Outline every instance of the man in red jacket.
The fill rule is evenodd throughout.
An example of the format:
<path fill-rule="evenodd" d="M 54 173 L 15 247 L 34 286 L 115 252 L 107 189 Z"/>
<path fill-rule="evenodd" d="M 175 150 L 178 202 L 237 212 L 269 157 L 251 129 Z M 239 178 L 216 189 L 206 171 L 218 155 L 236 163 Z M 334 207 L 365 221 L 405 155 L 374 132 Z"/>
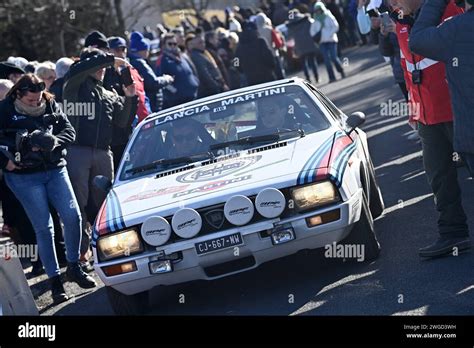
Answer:
<path fill-rule="evenodd" d="M 391 16 L 397 21 L 396 32 L 401 51 L 402 64 L 409 93 L 410 102 L 416 104 L 414 110 L 420 110 L 410 118 L 412 122 L 416 122 L 423 146 L 423 158 L 425 171 L 435 197 L 436 208 L 440 214 L 438 221 L 438 228 L 440 235 L 437 241 L 430 245 L 419 250 L 420 257 L 434 257 L 448 254 L 470 248 L 469 231 L 461 200 L 461 192 L 457 179 L 457 169 L 454 161 L 453 138 L 453 113 L 451 105 L 444 64 L 440 62 L 412 53 L 409 48 L 409 34 L 422 6 L 423 0 L 390 0 L 390 4 L 395 9 Z M 462 13 L 462 9 L 457 7 L 452 0 L 447 7 L 442 17 L 442 21 L 448 18 Z"/>

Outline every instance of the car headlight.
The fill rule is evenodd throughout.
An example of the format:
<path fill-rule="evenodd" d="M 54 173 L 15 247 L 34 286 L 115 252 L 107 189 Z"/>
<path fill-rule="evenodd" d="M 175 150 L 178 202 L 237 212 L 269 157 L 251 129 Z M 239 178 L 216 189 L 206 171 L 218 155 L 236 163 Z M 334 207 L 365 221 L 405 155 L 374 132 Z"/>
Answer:
<path fill-rule="evenodd" d="M 98 256 L 101 261 L 108 260 L 123 256 L 127 256 L 135 253 L 143 251 L 143 246 L 136 230 L 134 229 L 124 230 L 124 231 L 107 236 L 102 237 L 98 240 L 97 245 Z"/>
<path fill-rule="evenodd" d="M 296 188 L 291 191 L 293 199 L 298 210 L 307 210 L 319 206 L 321 206 L 339 201 L 339 196 L 337 190 L 333 184 L 329 181 L 326 181 Z"/>

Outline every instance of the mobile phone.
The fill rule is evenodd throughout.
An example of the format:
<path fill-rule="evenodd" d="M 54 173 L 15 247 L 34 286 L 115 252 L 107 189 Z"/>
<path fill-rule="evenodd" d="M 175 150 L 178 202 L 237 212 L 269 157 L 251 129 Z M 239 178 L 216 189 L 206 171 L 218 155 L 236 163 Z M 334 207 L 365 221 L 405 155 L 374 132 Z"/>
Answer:
<path fill-rule="evenodd" d="M 127 66 L 122 69 L 120 73 L 121 82 L 126 88 L 134 83 L 133 77 L 132 79 L 130 67 Z"/>
<path fill-rule="evenodd" d="M 386 27 L 391 25 L 392 21 L 388 12 L 384 12 L 380 14 L 383 26 Z"/>

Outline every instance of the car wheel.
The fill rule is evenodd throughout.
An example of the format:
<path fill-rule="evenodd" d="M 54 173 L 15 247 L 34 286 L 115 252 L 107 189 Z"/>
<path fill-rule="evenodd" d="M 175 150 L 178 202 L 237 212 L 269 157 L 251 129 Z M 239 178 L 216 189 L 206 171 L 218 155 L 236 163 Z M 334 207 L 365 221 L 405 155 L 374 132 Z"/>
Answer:
<path fill-rule="evenodd" d="M 373 219 L 380 217 L 383 213 L 385 206 L 382 194 L 380 188 L 376 181 L 375 174 L 372 164 L 369 172 L 370 180 L 369 206 Z"/>
<path fill-rule="evenodd" d="M 373 219 L 367 200 L 365 193 L 363 193 L 362 204 L 362 209 L 360 219 L 354 226 L 349 236 L 344 239 L 340 244 L 349 245 L 347 244 L 356 245 L 364 245 L 364 260 L 370 261 L 376 259 L 380 252 L 380 245 L 377 239 L 374 227 L 374 223 Z"/>
<path fill-rule="evenodd" d="M 113 310 L 116 315 L 139 315 L 143 314 L 148 306 L 148 291 L 147 291 L 133 295 L 126 295 L 118 291 L 111 287 L 105 286 L 108 298 Z"/>

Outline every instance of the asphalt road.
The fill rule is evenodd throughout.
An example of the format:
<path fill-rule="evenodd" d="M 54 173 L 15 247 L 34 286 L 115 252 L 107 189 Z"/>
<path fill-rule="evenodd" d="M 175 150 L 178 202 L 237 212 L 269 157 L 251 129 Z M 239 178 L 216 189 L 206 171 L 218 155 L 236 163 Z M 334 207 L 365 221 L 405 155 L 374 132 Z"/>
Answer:
<path fill-rule="evenodd" d="M 404 315 L 474 315 L 474 253 L 468 253 L 431 260 L 420 259 L 416 251 L 435 239 L 437 235 L 436 224 L 437 214 L 423 170 L 420 143 L 406 138 L 411 133 L 405 117 L 381 116 L 381 104 L 403 100 L 401 94 L 391 75 L 391 68 L 380 56 L 376 47 L 364 47 L 345 53 L 348 78 L 329 85 L 324 82 L 318 85 L 345 113 L 364 111 L 368 120 L 362 128 L 367 132 L 377 178 L 382 190 L 387 208 L 384 215 L 375 221 L 375 225 L 382 248 L 381 256 L 373 263 L 344 262 L 325 258 L 323 250 L 305 252 L 267 263 L 256 269 L 230 277 L 214 281 L 198 281 L 152 291 L 150 313 L 154 315 Z M 112 314 L 103 286 L 93 291 L 82 291 L 74 285 L 67 285 L 67 292 L 77 294 L 72 300 L 55 307 L 50 306 L 49 293 L 40 294 L 45 288 L 44 277 L 30 280 L 43 315 L 107 315 Z M 474 210 L 474 182 L 468 178 L 467 171 L 461 168 L 459 180 L 462 186 L 466 213 L 471 216 L 471 229 L 474 229 L 472 218 Z M 327 80 L 325 69 L 320 67 L 321 75 Z"/>

